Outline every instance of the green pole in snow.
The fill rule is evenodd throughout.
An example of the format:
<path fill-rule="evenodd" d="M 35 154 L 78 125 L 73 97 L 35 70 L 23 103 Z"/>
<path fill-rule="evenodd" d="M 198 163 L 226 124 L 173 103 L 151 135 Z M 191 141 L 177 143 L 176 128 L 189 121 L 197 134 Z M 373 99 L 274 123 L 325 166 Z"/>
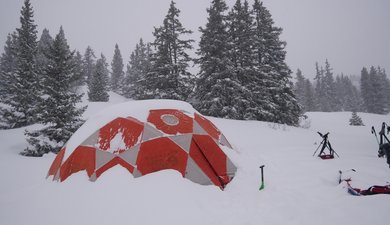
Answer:
<path fill-rule="evenodd" d="M 261 170 L 261 186 L 260 184 L 259 190 L 263 190 L 265 187 L 264 180 L 263 169 L 265 165 L 261 165 L 263 166 L 260 166 Z"/>

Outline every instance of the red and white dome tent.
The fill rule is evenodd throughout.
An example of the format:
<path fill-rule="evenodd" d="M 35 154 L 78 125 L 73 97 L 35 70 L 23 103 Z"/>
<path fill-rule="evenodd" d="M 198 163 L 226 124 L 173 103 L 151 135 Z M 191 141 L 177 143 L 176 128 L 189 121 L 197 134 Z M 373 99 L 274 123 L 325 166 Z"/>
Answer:
<path fill-rule="evenodd" d="M 222 189 L 232 180 L 237 169 L 225 153 L 222 146 L 229 151 L 233 148 L 219 129 L 210 121 L 194 110 L 188 103 L 172 100 L 146 100 L 144 101 L 131 101 L 114 106 L 88 120 L 70 139 L 57 155 L 48 172 L 48 176 L 53 176 L 53 180 L 64 181 L 72 174 L 84 170 L 86 171 L 91 181 L 95 181 L 105 171 L 119 164 L 125 168 L 136 177 L 166 169 L 173 169 L 178 171 L 186 178 L 194 182 L 204 185 L 214 184 Z"/>

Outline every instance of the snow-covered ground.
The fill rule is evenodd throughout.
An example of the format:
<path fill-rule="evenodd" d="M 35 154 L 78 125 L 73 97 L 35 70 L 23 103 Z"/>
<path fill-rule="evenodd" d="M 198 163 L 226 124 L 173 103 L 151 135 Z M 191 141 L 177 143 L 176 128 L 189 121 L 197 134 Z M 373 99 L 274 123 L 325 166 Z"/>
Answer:
<path fill-rule="evenodd" d="M 390 209 L 390 195 L 354 196 L 348 194 L 343 184 L 338 184 L 338 171 L 354 168 L 357 172 L 352 174 L 354 186 L 364 188 L 374 185 L 384 185 L 390 181 L 390 170 L 384 159 L 377 157 L 378 144 L 370 131 L 373 124 L 378 131 L 382 122 L 390 123 L 390 115 L 358 114 L 366 125 L 361 127 L 348 126 L 351 112 L 323 113 L 308 113 L 311 126 L 307 129 L 254 121 L 239 121 L 213 118 L 209 118 L 223 132 L 235 149 L 227 153 L 238 169 L 235 177 L 223 192 L 217 186 L 203 186 L 182 178 L 178 171 L 168 170 L 153 173 L 136 179 L 120 166 L 114 167 L 106 172 L 95 182 L 90 182 L 85 172 L 80 172 L 71 176 L 63 184 L 45 178 L 55 155 L 49 154 L 39 158 L 22 157 L 18 154 L 27 145 L 23 133 L 26 128 L 0 131 L 0 224 L 11 225 L 71 225 L 86 224 L 103 225 L 122 224 L 151 225 L 156 224 L 165 225 L 256 225 L 260 224 L 275 225 L 299 224 L 304 225 L 338 224 L 365 225 L 369 224 L 386 225 L 390 224 L 387 213 Z M 322 139 L 316 132 L 329 133 L 329 140 L 340 157 L 333 160 L 323 160 L 312 156 Z M 111 105 L 128 100 L 112 93 L 110 103 L 84 103 L 90 105 L 84 116 L 88 118 Z M 265 164 L 265 189 L 259 192 L 260 178 L 259 166 Z"/>

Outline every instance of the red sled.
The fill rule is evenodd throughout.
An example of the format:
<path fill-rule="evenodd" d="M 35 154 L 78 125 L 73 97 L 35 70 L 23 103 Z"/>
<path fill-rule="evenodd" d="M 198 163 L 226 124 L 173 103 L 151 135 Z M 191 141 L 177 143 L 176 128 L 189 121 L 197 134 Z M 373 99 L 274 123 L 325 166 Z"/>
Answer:
<path fill-rule="evenodd" d="M 326 154 L 324 155 L 319 155 L 320 158 L 324 160 L 329 159 L 333 159 L 334 157 L 334 155 Z"/>

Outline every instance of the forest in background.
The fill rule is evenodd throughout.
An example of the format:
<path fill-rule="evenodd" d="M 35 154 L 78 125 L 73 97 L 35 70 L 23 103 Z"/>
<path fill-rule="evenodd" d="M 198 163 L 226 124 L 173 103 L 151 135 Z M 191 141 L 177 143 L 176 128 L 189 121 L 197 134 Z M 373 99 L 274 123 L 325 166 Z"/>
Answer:
<path fill-rule="evenodd" d="M 195 59 L 189 55 L 195 41 L 190 38 L 193 31 L 186 29 L 180 21 L 180 11 L 172 0 L 169 6 L 167 14 L 160 25 L 155 27 L 153 34 L 155 40 L 146 44 L 141 37 L 125 66 L 119 46 L 115 43 L 113 61 L 109 64 L 103 53 L 97 56 L 91 47 L 87 46 L 83 54 L 68 45 L 62 26 L 53 38 L 48 30 L 44 29 L 38 39 L 37 26 L 34 22 L 34 10 L 29 0 L 25 0 L 20 17 L 20 27 L 8 35 L 0 61 L 0 127 L 6 129 L 22 127 L 34 124 L 41 124 L 42 128 L 38 130 L 26 130 L 26 137 L 30 146 L 21 153 L 30 156 L 40 156 L 49 152 L 57 152 L 83 123 L 81 116 L 85 109 L 76 107 L 82 96 L 77 90 L 82 86 L 88 86 L 88 101 L 109 101 L 109 90 L 135 100 L 150 99 L 175 99 L 189 102 L 202 114 L 216 117 L 243 120 L 257 120 L 298 126 L 300 116 L 307 111 L 360 111 L 384 114 L 389 112 L 389 81 L 384 70 L 379 67 L 363 68 L 361 78 L 360 86 L 354 86 L 348 76 L 338 75 L 334 79 L 331 65 L 326 60 L 325 67 L 316 64 L 316 76 L 313 83 L 298 70 L 294 84 L 291 72 L 286 62 L 285 41 L 279 40 L 283 29 L 275 26 L 270 11 L 258 0 L 251 5 L 246 1 L 237 0 L 231 9 L 223 0 L 213 0 L 207 10 L 208 14 L 207 23 L 198 30 L 201 34 Z M 190 73 L 190 64 L 196 64 L 200 71 L 196 74 Z"/>

